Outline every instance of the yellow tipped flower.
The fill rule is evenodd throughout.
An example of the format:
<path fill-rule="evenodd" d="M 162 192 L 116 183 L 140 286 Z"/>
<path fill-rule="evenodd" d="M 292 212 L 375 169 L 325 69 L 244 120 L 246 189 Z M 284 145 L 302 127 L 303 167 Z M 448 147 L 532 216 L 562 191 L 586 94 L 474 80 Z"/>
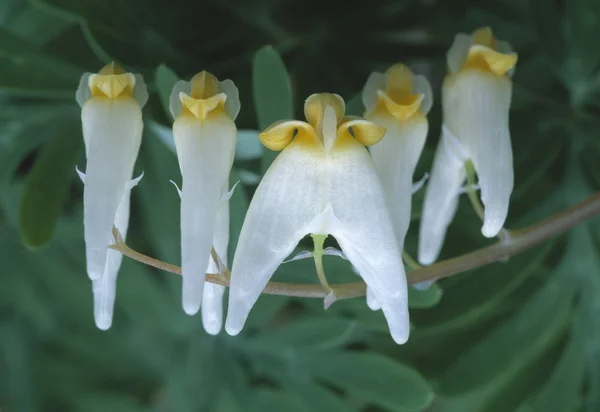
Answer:
<path fill-rule="evenodd" d="M 237 88 L 231 80 L 220 81 L 210 73 L 204 71 L 195 75 L 190 82 L 180 81 L 175 85 L 171 95 L 170 108 L 174 119 L 173 130 L 177 155 L 182 176 L 181 201 L 181 234 L 183 286 L 182 291 L 182 302 L 184 310 L 191 315 L 197 313 L 201 306 L 204 327 L 210 334 L 217 334 L 222 326 L 222 299 L 225 287 L 213 284 L 205 284 L 205 273 L 218 273 L 217 264 L 211 257 L 211 248 L 214 248 L 222 262 L 226 264 L 229 235 L 229 208 L 228 183 L 235 152 L 237 130 L 234 122 L 240 108 Z"/>
<path fill-rule="evenodd" d="M 428 121 L 426 117 L 432 106 L 432 91 L 428 80 L 422 75 L 414 75 L 408 67 L 402 64 L 395 64 L 387 69 L 385 73 L 371 73 L 364 87 L 362 94 L 366 118 L 386 128 L 386 136 L 379 142 L 369 148 L 382 184 L 399 244 L 403 250 L 405 237 L 410 223 L 414 172 L 425 144 L 428 132 Z M 368 293 L 370 308 L 378 308 L 371 293 Z"/>
<path fill-rule="evenodd" d="M 262 179 L 253 197 L 242 228 L 232 268 L 226 331 L 233 336 L 240 332 L 252 307 L 277 268 L 305 235 L 334 235 L 345 255 L 356 268 L 382 306 L 393 338 L 397 343 L 404 343 L 408 339 L 409 329 L 406 280 L 401 255 L 374 165 L 365 145 L 374 144 L 386 133 L 384 128 L 364 119 L 344 117 L 345 103 L 339 95 L 325 93 L 312 95 L 306 100 L 304 113 L 308 122 L 296 121 L 277 122 L 258 136 L 265 146 L 273 150 L 282 150 Z"/>
<path fill-rule="evenodd" d="M 366 108 L 365 118 L 385 127 L 387 132 L 381 141 L 369 148 L 382 184 L 387 200 L 399 243 L 402 247 L 410 221 L 413 174 L 424 147 L 428 131 L 428 122 L 426 117 L 432 105 L 432 91 L 428 81 L 423 75 L 414 75 L 409 68 L 402 64 L 394 64 L 384 74 L 375 72 L 370 75 L 363 89 L 363 102 Z"/>
<path fill-rule="evenodd" d="M 98 74 L 86 73 L 82 76 L 76 95 L 76 100 L 82 108 L 82 122 L 87 161 L 86 173 L 79 173 L 84 183 L 84 234 L 86 245 L 87 272 L 93 282 L 94 302 L 94 313 L 97 326 L 101 329 L 108 329 L 112 322 L 117 273 L 121 264 L 122 254 L 108 249 L 112 236 L 113 223 L 125 238 L 129 219 L 129 206 L 130 190 L 140 179 L 131 180 L 134 166 L 140 146 L 143 127 L 141 110 L 147 99 L 147 89 L 141 76 L 126 72 L 116 64 L 112 63 L 100 70 Z"/>
<path fill-rule="evenodd" d="M 512 77 L 518 54 L 512 52 L 509 44 L 495 39 L 490 28 L 477 29 L 472 35 L 458 34 L 447 55 L 449 73 L 444 82 L 442 93 L 443 115 L 443 131 L 436 153 L 430 180 L 426 191 L 421 222 L 419 245 L 419 259 L 422 264 L 429 264 L 437 260 L 447 228 L 454 215 L 465 176 L 464 166 L 467 161 L 472 161 L 478 176 L 482 202 L 485 208 L 482 234 L 487 237 L 495 237 L 502 228 L 508 213 L 510 195 L 514 184 L 512 151 L 509 128 L 509 112 L 512 90 Z"/>

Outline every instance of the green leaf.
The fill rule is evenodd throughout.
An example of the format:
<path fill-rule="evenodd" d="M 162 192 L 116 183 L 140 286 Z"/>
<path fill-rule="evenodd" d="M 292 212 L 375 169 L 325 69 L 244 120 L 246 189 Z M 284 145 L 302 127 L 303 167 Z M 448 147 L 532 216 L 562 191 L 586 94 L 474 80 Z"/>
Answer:
<path fill-rule="evenodd" d="M 418 290 L 413 287 L 409 287 L 408 291 L 409 307 L 417 309 L 431 308 L 439 303 L 442 297 L 442 290 L 438 284 L 434 282 L 428 289 L 424 290 Z"/>
<path fill-rule="evenodd" d="M 173 119 L 170 110 L 170 98 L 172 90 L 179 78 L 173 70 L 164 64 L 160 64 L 155 71 L 155 78 L 156 88 L 163 108 L 168 119 Z"/>
<path fill-rule="evenodd" d="M 414 370 L 376 353 L 355 352 L 331 353 L 326 352 L 313 355 L 307 359 L 315 376 L 329 384 L 345 391 L 351 395 L 392 411 L 419 411 L 430 405 L 434 398 L 434 393 L 424 378 Z"/>
<path fill-rule="evenodd" d="M 291 385 L 290 390 L 296 392 L 309 411 L 314 412 L 347 412 L 354 409 L 349 406 L 344 400 L 327 389 L 319 385 L 306 383 L 306 384 L 298 383 L 300 384 Z"/>
<path fill-rule="evenodd" d="M 550 67 L 560 79 L 565 74 L 562 72 L 565 56 L 565 43 L 564 34 L 562 31 L 562 21 L 564 11 L 559 9 L 560 2 L 556 0 L 534 0 L 530 1 L 533 26 L 537 33 L 539 43 L 551 62 Z"/>
<path fill-rule="evenodd" d="M 585 343 L 587 331 L 585 321 L 585 309 L 580 308 L 576 312 L 574 319 L 575 319 L 570 338 L 558 364 L 542 390 L 538 396 L 536 406 L 536 410 L 541 411 L 549 411 L 554 410 L 564 412 L 578 411 L 581 405 L 582 399 L 582 385 L 584 381 L 586 369 L 586 362 Z"/>
<path fill-rule="evenodd" d="M 252 86 L 254 102 L 259 127 L 262 131 L 276 121 L 283 120 L 293 119 L 294 114 L 291 83 L 284 63 L 279 54 L 272 46 L 268 45 L 258 50 L 253 56 L 252 67 Z M 264 148 L 264 152 L 261 167 L 264 174 L 278 153 Z"/>
<path fill-rule="evenodd" d="M 253 412 L 263 412 L 269 410 L 275 411 L 298 412 L 305 412 L 305 410 L 299 399 L 281 391 L 277 391 L 264 389 L 256 391 L 253 401 L 243 409 L 245 410 L 249 410 Z"/>
<path fill-rule="evenodd" d="M 11 34 L 4 29 L 0 28 L 0 91 L 13 95 L 29 96 L 36 97 L 75 99 L 75 93 L 82 71 L 69 63 L 46 54 L 35 46 L 24 41 Z"/>
<path fill-rule="evenodd" d="M 140 153 L 144 172 L 144 184 L 140 184 L 135 193 L 141 200 L 140 206 L 142 219 L 147 237 L 152 246 L 156 248 L 157 258 L 167 262 L 178 262 L 180 258 L 180 235 L 179 230 L 180 200 L 175 188 L 169 180 L 180 182 L 180 172 L 177 159 L 174 153 L 170 151 L 158 136 L 155 127 L 147 127 Z"/>
<path fill-rule="evenodd" d="M 357 323 L 346 319 L 336 318 L 309 318 L 295 321 L 278 328 L 266 330 L 248 342 L 254 345 L 269 347 L 273 347 L 275 352 L 284 346 L 292 346 L 296 348 L 301 347 L 322 350 L 331 349 L 346 344 L 356 336 Z"/>
<path fill-rule="evenodd" d="M 62 209 L 69 186 L 75 174 L 75 162 L 82 147 L 81 128 L 78 122 L 69 119 L 61 122 L 56 135 L 53 139 L 44 145 L 29 175 L 22 195 L 19 220 L 21 236 L 26 245 L 31 248 L 40 248 L 50 241 L 61 213 Z"/>
<path fill-rule="evenodd" d="M 229 232 L 230 233 L 228 251 L 228 262 L 232 262 L 237 245 L 242 226 L 249 206 L 249 201 L 245 191 L 244 185 L 241 181 L 233 192 L 229 202 L 230 213 Z M 241 180 L 240 174 L 238 170 L 233 167 L 230 173 L 229 187 L 232 187 Z"/>
<path fill-rule="evenodd" d="M 573 287 L 566 276 L 567 272 L 558 270 L 518 313 L 501 324 L 488 335 L 459 357 L 453 365 L 445 371 L 439 382 L 439 387 L 446 393 L 467 392 L 471 388 L 495 382 L 498 386 L 511 382 L 521 371 L 525 370 L 540 356 L 557 342 L 566 327 L 571 315 L 570 305 L 573 294 Z"/>

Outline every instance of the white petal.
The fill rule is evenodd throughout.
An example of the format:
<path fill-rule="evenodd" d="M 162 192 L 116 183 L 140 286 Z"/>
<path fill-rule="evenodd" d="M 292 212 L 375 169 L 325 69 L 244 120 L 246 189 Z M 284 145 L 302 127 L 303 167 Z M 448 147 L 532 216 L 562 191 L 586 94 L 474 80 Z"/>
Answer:
<path fill-rule="evenodd" d="M 370 151 L 378 173 L 386 198 L 400 248 L 403 248 L 404 240 L 410 223 L 411 211 L 411 204 L 413 185 L 413 174 L 424 147 L 428 131 L 428 123 L 425 117 L 417 116 L 401 123 L 390 116 L 381 115 L 371 119 L 386 128 L 386 134 L 382 140 L 371 147 Z"/>
<path fill-rule="evenodd" d="M 261 181 L 250 204 L 240 235 L 232 267 L 226 328 L 227 334 L 236 335 L 241 331 L 251 309 L 276 269 L 294 249 L 299 241 L 308 233 L 307 229 L 315 217 L 321 213 L 325 206 L 323 202 L 326 188 L 322 178 L 325 170 L 324 157 L 322 153 L 309 152 L 300 145 L 292 142 L 275 160 Z"/>
<path fill-rule="evenodd" d="M 322 128 L 322 132 L 324 141 L 324 145 L 326 152 L 329 152 L 333 146 L 337 136 L 337 120 L 335 110 L 332 106 L 327 106 L 324 111 Z"/>
<path fill-rule="evenodd" d="M 349 260 L 348 259 L 345 254 L 341 251 L 333 247 L 328 247 L 324 249 L 324 255 L 338 256 L 339 257 L 345 260 Z"/>
<path fill-rule="evenodd" d="M 432 106 L 433 102 L 433 94 L 430 83 L 427 78 L 423 75 L 415 75 L 413 78 L 413 93 L 417 94 L 421 94 L 424 96 L 420 106 L 420 110 L 424 115 L 428 114 Z"/>
<path fill-rule="evenodd" d="M 460 33 L 456 34 L 453 42 L 450 48 L 447 53 L 447 62 L 450 73 L 457 73 L 461 69 L 465 62 L 467 58 L 470 47 L 472 43 L 471 35 Z"/>
<path fill-rule="evenodd" d="M 394 341 L 400 344 L 404 343 L 408 338 L 410 326 L 409 321 L 406 278 L 399 248 L 376 170 L 367 150 L 355 141 L 353 145 L 333 152 L 330 181 L 330 198 L 334 213 L 337 218 L 337 223 L 331 226 L 331 233 L 337 240 L 346 256 L 357 269 L 365 282 L 380 303 Z"/>
<path fill-rule="evenodd" d="M 140 147 L 143 126 L 140 107 L 134 99 L 105 100 L 91 99 L 84 105 L 82 112 L 83 133 L 86 144 L 87 161 L 86 170 L 86 181 L 84 187 L 84 224 L 88 273 L 91 279 L 98 279 L 104 271 L 108 246 L 112 238 L 112 228 L 118 207 L 124 194 L 126 182 L 131 179 L 134 165 Z"/>
<path fill-rule="evenodd" d="M 418 181 L 413 183 L 412 186 L 412 194 L 414 194 L 421 190 L 423 188 L 429 177 L 429 175 L 428 173 L 424 173 L 423 177 Z"/>
<path fill-rule="evenodd" d="M 236 129 L 234 124 L 225 114 L 203 122 L 190 116 L 180 117 L 176 120 L 173 127 L 179 164 L 182 175 L 181 206 L 182 287 L 182 302 L 185 312 L 191 315 L 198 311 L 202 300 L 206 269 L 209 262 L 218 211 L 221 205 L 223 187 L 228 181 L 235 150 Z"/>
<path fill-rule="evenodd" d="M 174 86 L 171 93 L 170 98 L 170 104 L 169 108 L 173 119 L 177 119 L 181 113 L 183 109 L 183 107 L 179 96 L 181 92 L 189 95 L 191 92 L 191 82 L 182 80 L 179 80 Z"/>
<path fill-rule="evenodd" d="M 215 335 L 219 333 L 222 327 L 223 319 L 223 297 L 225 290 L 224 286 L 211 283 L 207 283 L 204 288 L 201 312 L 204 329 L 211 335 Z M 229 201 L 222 203 L 217 215 L 216 226 L 213 238 L 213 246 L 222 263 L 227 266 L 227 251 L 229 240 Z M 206 273 L 217 273 L 217 266 L 211 257 Z M 227 185 L 225 185 L 221 192 L 227 191 Z"/>
<path fill-rule="evenodd" d="M 444 85 L 443 94 L 444 123 L 460 141 L 468 157 L 472 160 L 476 170 L 481 190 L 481 199 L 485 208 L 485 217 L 482 232 L 486 237 L 495 237 L 502 228 L 508 213 L 509 201 L 514 183 L 512 151 L 509 128 L 509 111 L 512 89 L 512 84 L 509 79 L 480 71 L 468 71 L 459 74 Z"/>
<path fill-rule="evenodd" d="M 76 93 L 76 100 L 81 108 L 92 96 L 91 91 L 89 85 L 89 78 L 92 73 L 86 72 L 81 76 L 79 84 Z"/>
<path fill-rule="evenodd" d="M 137 101 L 139 105 L 143 108 L 147 101 L 148 97 L 147 87 L 143 78 L 141 74 L 135 74 L 135 85 L 133 89 L 132 94 L 133 98 Z"/>
<path fill-rule="evenodd" d="M 107 260 L 105 270 L 102 276 L 98 279 L 92 281 L 93 286 L 94 304 L 94 316 L 97 327 L 102 330 L 106 330 L 110 327 L 112 323 L 116 290 L 116 280 L 123 256 L 120 252 L 110 249 L 107 254 Z M 123 239 L 126 239 L 129 224 L 130 200 L 131 189 L 140 181 L 143 175 L 137 178 L 127 182 L 123 197 L 118 207 L 114 224 L 119 231 Z"/>
<path fill-rule="evenodd" d="M 418 259 L 421 264 L 428 265 L 434 262 L 437 258 L 441 249 L 447 228 L 451 221 L 456 211 L 462 184 L 465 178 L 464 162 L 456 156 L 451 144 L 446 141 L 450 138 L 443 128 L 442 136 L 438 144 L 434 158 L 430 179 L 426 189 L 420 225 Z"/>
<path fill-rule="evenodd" d="M 224 206 L 226 205 L 228 208 L 229 201 L 233 194 L 240 181 L 238 180 L 232 187 L 229 191 L 226 191 L 227 187 L 225 187 L 225 193 L 222 195 L 221 200 L 221 205 Z"/>
<path fill-rule="evenodd" d="M 386 84 L 386 77 L 384 73 L 372 72 L 369 76 L 362 91 L 362 101 L 366 111 L 368 112 L 373 110 L 376 106 L 378 102 L 377 90 L 385 90 Z"/>
<path fill-rule="evenodd" d="M 239 97 L 239 91 L 233 80 L 227 79 L 219 82 L 220 90 L 227 95 L 227 99 L 224 106 L 227 113 L 231 119 L 235 121 L 239 113 L 241 107 Z"/>
<path fill-rule="evenodd" d="M 371 310 L 376 311 L 381 309 L 381 305 L 380 305 L 371 288 L 367 286 L 366 291 L 366 298 L 367 304 L 368 306 Z"/>
<path fill-rule="evenodd" d="M 291 258 L 283 261 L 282 264 L 305 259 L 309 258 L 313 259 L 313 252 L 309 251 L 302 251 L 297 254 Z"/>

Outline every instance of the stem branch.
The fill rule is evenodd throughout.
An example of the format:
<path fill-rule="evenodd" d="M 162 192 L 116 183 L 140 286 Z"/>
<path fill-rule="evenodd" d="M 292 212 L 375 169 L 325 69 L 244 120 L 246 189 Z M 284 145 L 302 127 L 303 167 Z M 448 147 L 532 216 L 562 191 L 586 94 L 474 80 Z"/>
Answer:
<path fill-rule="evenodd" d="M 448 277 L 498 261 L 506 259 L 539 244 L 548 239 L 564 232 L 576 225 L 600 212 L 600 192 L 575 205 L 566 209 L 540 222 L 519 230 L 511 231 L 509 238 L 502 239 L 490 246 L 479 249 L 461 256 L 441 261 L 430 266 L 420 268 L 410 271 L 407 275 L 410 284 Z M 324 298 L 331 292 L 324 289 L 321 285 L 295 284 L 276 282 L 269 282 L 262 293 L 287 296 L 314 298 Z M 128 247 L 119 236 L 114 236 L 118 243 L 109 247 L 128 257 L 150 266 L 176 274 L 181 274 L 180 267 L 157 260 L 142 254 Z M 366 292 L 366 286 L 363 281 L 354 283 L 334 284 L 329 285 L 337 300 L 363 296 Z M 213 274 L 206 274 L 206 281 L 229 287 L 229 272 L 228 268 L 222 268 L 226 279 Z"/>

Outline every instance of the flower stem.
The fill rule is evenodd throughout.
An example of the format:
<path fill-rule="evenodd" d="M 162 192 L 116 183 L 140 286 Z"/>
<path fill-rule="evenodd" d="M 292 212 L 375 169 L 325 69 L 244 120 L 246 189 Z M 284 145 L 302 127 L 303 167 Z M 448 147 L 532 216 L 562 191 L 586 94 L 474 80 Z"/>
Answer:
<path fill-rule="evenodd" d="M 419 268 L 408 273 L 408 282 L 412 284 L 451 276 L 495 262 L 503 260 L 524 251 L 568 230 L 574 226 L 600 213 L 600 191 L 589 198 L 546 219 L 523 229 L 511 231 L 509 239 L 501 240 L 490 246 L 479 249 L 461 256 L 441 261 L 429 266 Z M 321 285 L 299 284 L 292 284 L 276 282 L 269 282 L 262 293 L 288 296 L 314 298 L 326 298 L 332 291 L 337 300 L 362 296 L 367 292 L 364 282 L 359 282 L 329 285 L 330 290 L 325 290 Z M 176 274 L 181 274 L 180 267 L 157 260 L 142 254 L 128 247 L 119 236 L 115 236 L 116 244 L 109 247 L 120 252 L 124 255 L 147 265 Z M 229 281 L 212 274 L 206 274 L 206 281 L 228 287 Z M 229 272 L 228 268 L 223 268 L 226 278 L 229 279 Z"/>
<path fill-rule="evenodd" d="M 402 258 L 405 264 L 409 266 L 411 270 L 415 270 L 420 268 L 422 267 L 406 250 L 402 250 Z"/>
<path fill-rule="evenodd" d="M 323 246 L 327 235 L 320 235 L 310 234 L 313 240 L 314 246 L 313 256 L 316 270 L 319 281 L 324 290 L 328 292 L 332 292 L 332 289 L 329 284 L 326 278 L 322 261 L 322 258 L 324 254 Z"/>

